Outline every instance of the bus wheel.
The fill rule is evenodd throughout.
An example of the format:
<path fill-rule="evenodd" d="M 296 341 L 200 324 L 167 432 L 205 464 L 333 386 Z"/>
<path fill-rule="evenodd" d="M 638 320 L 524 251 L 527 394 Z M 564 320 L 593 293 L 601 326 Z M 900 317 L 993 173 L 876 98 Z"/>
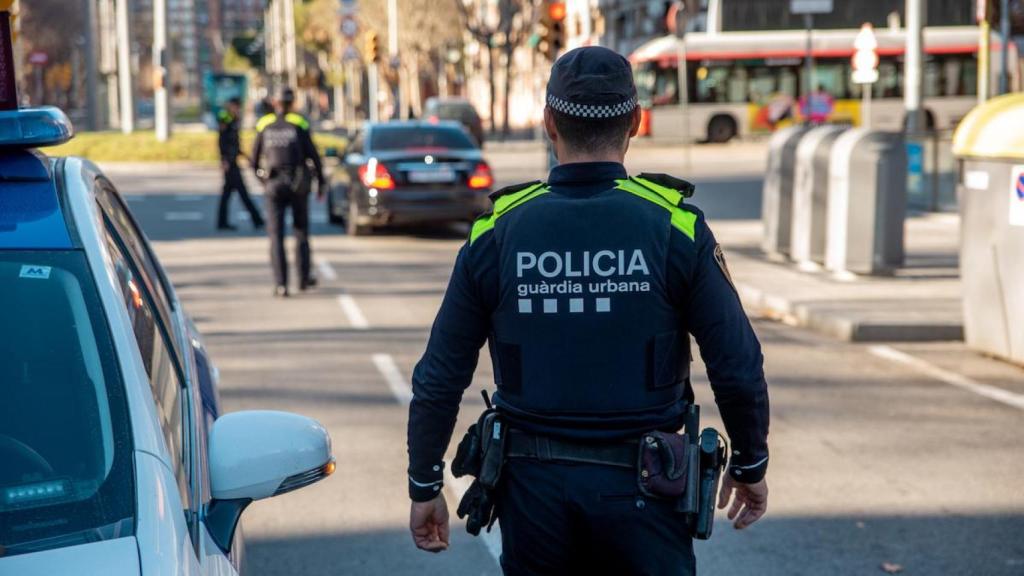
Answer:
<path fill-rule="evenodd" d="M 731 116 L 725 115 L 713 116 L 709 122 L 707 130 L 707 138 L 709 142 L 716 143 L 723 143 L 727 142 L 737 135 L 737 123 Z"/>

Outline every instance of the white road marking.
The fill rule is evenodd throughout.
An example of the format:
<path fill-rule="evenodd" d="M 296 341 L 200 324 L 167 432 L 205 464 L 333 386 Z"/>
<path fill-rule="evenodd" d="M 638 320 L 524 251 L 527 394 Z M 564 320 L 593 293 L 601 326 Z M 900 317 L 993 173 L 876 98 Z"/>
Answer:
<path fill-rule="evenodd" d="M 163 218 L 167 221 L 199 221 L 203 220 L 204 216 L 202 212 L 192 211 L 187 212 L 166 212 Z"/>
<path fill-rule="evenodd" d="M 342 310 L 345 314 L 352 328 L 361 329 L 365 329 L 369 328 L 369 324 L 355 300 L 349 294 L 343 294 L 338 297 L 338 302 Z"/>
<path fill-rule="evenodd" d="M 329 281 L 337 280 L 337 274 L 330 262 L 323 258 L 317 258 L 317 268 L 322 278 Z"/>
<path fill-rule="evenodd" d="M 372 356 L 372 360 L 378 370 L 385 380 L 396 399 L 401 405 L 406 406 L 410 403 L 413 395 L 411 387 L 407 379 L 403 376 L 394 359 L 390 354 L 379 353 Z M 499 565 L 502 549 L 500 528 L 496 523 L 491 532 L 481 531 L 480 536 L 488 552 Z M 455 478 L 446 467 L 444 473 L 444 482 L 454 498 L 455 503 L 460 501 L 473 481 L 469 477 Z"/>
<path fill-rule="evenodd" d="M 885 345 L 871 346 L 868 351 L 874 355 L 909 367 L 923 374 L 948 384 L 1009 406 L 1024 410 L 1024 395 L 1015 393 L 993 386 L 977 382 L 967 377 L 938 367 L 924 360 L 915 357 Z"/>

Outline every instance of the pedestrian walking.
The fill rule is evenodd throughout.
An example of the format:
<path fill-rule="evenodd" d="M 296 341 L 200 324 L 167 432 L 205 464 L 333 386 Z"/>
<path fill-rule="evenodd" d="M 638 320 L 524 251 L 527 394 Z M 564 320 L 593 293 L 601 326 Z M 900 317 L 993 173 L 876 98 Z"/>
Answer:
<path fill-rule="evenodd" d="M 286 214 L 290 211 L 292 216 L 292 227 L 296 243 L 296 259 L 300 292 L 316 286 L 317 280 L 311 270 L 311 252 L 309 236 L 309 200 L 312 179 L 317 181 L 317 198 L 322 199 L 326 191 L 326 182 L 320 157 L 314 145 L 308 120 L 293 110 L 296 95 L 292 89 L 284 88 L 275 102 L 275 112 L 261 118 L 256 125 L 257 134 L 253 154 L 253 165 L 258 177 L 265 186 L 265 201 L 272 270 L 275 283 L 274 294 L 279 297 L 288 297 L 288 266 L 284 244 Z"/>
<path fill-rule="evenodd" d="M 233 97 L 218 114 L 219 146 L 223 176 L 223 186 L 218 207 L 217 226 L 218 230 L 236 230 L 230 222 L 229 213 L 232 192 L 237 192 L 249 214 L 254 228 L 259 229 L 264 226 L 263 218 L 248 192 L 238 161 L 239 157 L 245 155 L 241 152 L 240 134 L 241 100 Z"/>
<path fill-rule="evenodd" d="M 690 337 L 697 341 L 732 447 L 717 503 L 741 529 L 757 521 L 766 511 L 769 411 L 761 348 L 734 289 L 722 253 L 701 211 L 686 201 L 694 186 L 667 175 L 628 176 L 623 164 L 629 141 L 638 132 L 640 113 L 629 61 L 607 48 L 587 47 L 568 52 L 554 64 L 548 84 L 544 124 L 559 160 L 546 181 L 513 186 L 495 193 L 493 211 L 477 220 L 459 254 L 424 354 L 414 372 L 408 428 L 410 527 L 415 545 L 433 553 L 449 548 L 449 511 L 442 491 L 444 458 L 464 390 L 470 385 L 482 345 L 488 341 L 497 386 L 493 403 L 462 442 L 450 470 L 477 476 L 458 509 L 471 531 L 500 522 L 503 572 L 508 575 L 620 574 L 693 575 L 692 527 L 680 509 L 687 496 L 674 481 L 692 473 L 677 450 L 694 398 L 690 377 Z M 656 469 L 648 466 L 647 443 L 654 447 Z M 703 501 L 716 501 L 713 491 Z"/>

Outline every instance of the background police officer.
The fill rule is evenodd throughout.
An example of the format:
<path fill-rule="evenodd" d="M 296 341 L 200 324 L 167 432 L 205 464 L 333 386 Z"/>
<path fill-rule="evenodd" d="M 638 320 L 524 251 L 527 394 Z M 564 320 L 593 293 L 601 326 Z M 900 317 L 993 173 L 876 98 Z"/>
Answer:
<path fill-rule="evenodd" d="M 267 228 L 271 243 L 271 261 L 276 284 L 274 294 L 280 297 L 288 296 L 287 260 L 284 247 L 284 232 L 285 214 L 290 209 L 292 213 L 292 224 L 296 242 L 296 257 L 299 275 L 299 289 L 303 291 L 317 284 L 311 270 L 311 252 L 309 238 L 309 199 L 311 179 L 317 179 L 317 197 L 322 198 L 327 188 L 321 160 L 312 140 L 309 122 L 301 115 L 292 111 L 296 94 L 289 88 L 284 88 L 275 103 L 275 112 L 262 117 L 256 125 L 257 134 L 253 155 L 253 163 L 258 177 L 264 182 L 266 193 Z"/>
<path fill-rule="evenodd" d="M 250 197 L 238 163 L 238 158 L 241 154 L 239 131 L 240 126 L 241 100 L 233 97 L 218 114 L 219 146 L 224 182 L 218 208 L 218 229 L 225 230 L 232 230 L 236 228 L 230 224 L 229 217 L 230 198 L 233 191 L 237 191 L 243 203 L 250 215 L 253 226 L 259 230 L 264 224 L 262 216 Z"/>
<path fill-rule="evenodd" d="M 462 393 L 471 381 L 481 346 L 489 339 L 497 389 L 494 401 L 509 428 L 509 456 L 495 495 L 503 545 L 501 563 L 506 574 L 693 574 L 695 566 L 689 530 L 671 501 L 641 497 L 635 467 L 561 461 L 558 453 L 619 454 L 617 447 L 653 430 L 678 431 L 693 397 L 689 376 L 690 334 L 697 340 L 732 447 L 729 471 L 719 496 L 719 508 L 733 501 L 728 516 L 742 529 L 760 518 L 766 510 L 768 399 L 760 347 L 733 288 L 719 248 L 701 212 L 688 204 L 660 178 L 629 178 L 622 164 L 630 137 L 638 132 L 639 112 L 630 66 L 623 57 L 605 48 L 589 47 L 567 52 L 554 65 L 548 87 L 544 126 L 556 149 L 559 165 L 550 172 L 548 183 L 514 187 L 498 194 L 493 212 L 478 220 L 460 253 L 424 355 L 414 371 L 408 433 L 411 530 L 416 546 L 434 552 L 448 548 L 448 510 L 442 491 L 443 458 L 453 430 Z M 536 445 L 536 457 L 513 458 L 517 437 L 523 454 Z"/>

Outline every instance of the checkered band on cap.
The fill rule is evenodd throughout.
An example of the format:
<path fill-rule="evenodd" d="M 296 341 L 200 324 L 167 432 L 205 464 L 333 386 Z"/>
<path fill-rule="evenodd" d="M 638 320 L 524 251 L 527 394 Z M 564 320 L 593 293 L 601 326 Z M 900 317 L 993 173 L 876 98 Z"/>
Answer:
<path fill-rule="evenodd" d="M 636 97 L 630 99 L 613 105 L 593 105 L 581 104 L 570 102 L 548 93 L 547 98 L 547 104 L 553 109 L 559 112 L 570 116 L 586 118 L 608 118 L 615 117 L 630 113 L 636 108 L 638 101 Z"/>

